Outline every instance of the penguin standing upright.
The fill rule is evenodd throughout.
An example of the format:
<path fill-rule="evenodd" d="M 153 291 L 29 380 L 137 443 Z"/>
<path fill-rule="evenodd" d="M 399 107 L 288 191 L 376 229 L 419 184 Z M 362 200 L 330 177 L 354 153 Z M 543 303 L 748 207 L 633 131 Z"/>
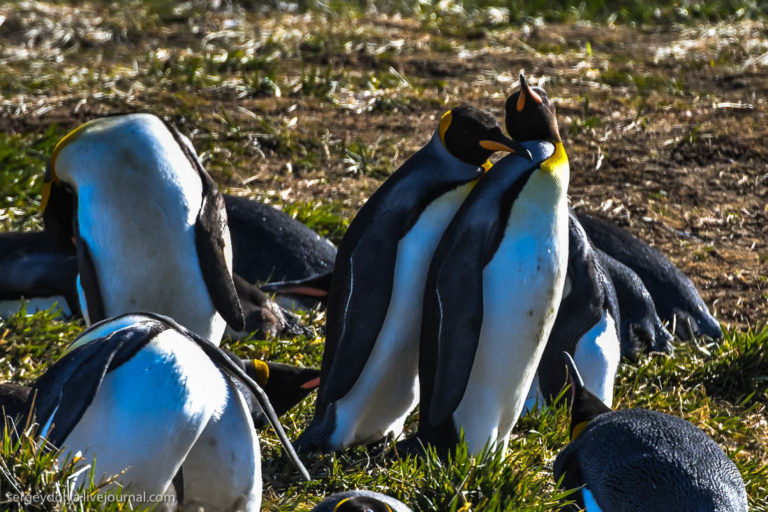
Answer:
<path fill-rule="evenodd" d="M 585 387 L 575 364 L 567 353 L 563 353 L 571 384 L 571 403 L 570 444 L 557 455 L 554 465 L 554 477 L 565 489 L 583 487 L 575 496 L 578 507 L 572 509 L 590 512 L 631 512 L 672 510 L 683 512 L 746 512 L 748 508 L 744 482 L 736 466 L 713 440 L 702 431 L 683 419 L 654 411 L 635 409 L 612 411 Z"/>
<path fill-rule="evenodd" d="M 541 407 L 546 401 L 549 405 L 567 383 L 567 375 L 562 364 L 562 351 L 572 355 L 582 369 L 587 384 L 608 407 L 612 406 L 614 382 L 621 356 L 621 344 L 619 338 L 620 313 L 613 284 L 599 260 L 576 216 L 571 212 L 569 216 L 569 255 L 567 272 L 562 298 L 554 324 L 539 364 L 537 373 L 526 400 L 526 409 L 530 409 L 536 401 Z"/>
<path fill-rule="evenodd" d="M 432 140 L 414 155 L 378 189 L 362 208 L 349 227 L 340 245 L 335 265 L 327 308 L 326 342 L 321 369 L 321 380 L 313 422 L 296 443 L 299 448 L 337 449 L 351 445 L 377 441 L 390 433 L 398 434 L 402 429 L 406 416 L 417 400 L 417 374 L 418 342 L 424 284 L 430 259 L 443 231 L 484 170 L 483 165 L 495 151 L 525 151 L 515 142 L 504 136 L 494 117 L 488 113 L 471 107 L 459 107 L 444 113 Z"/>
<path fill-rule="evenodd" d="M 274 427 L 292 460 L 308 479 L 306 471 L 293 450 L 264 392 L 228 354 L 167 317 L 153 314 L 127 314 L 94 324 L 73 342 L 67 352 L 34 383 L 26 406 L 41 425 L 40 435 L 65 453 L 79 451 L 84 459 L 94 459 L 94 480 L 116 475 L 119 483 L 134 494 L 160 495 L 175 481 L 177 497 L 183 496 L 183 502 L 203 505 L 206 509 L 259 511 L 261 497 L 261 479 L 259 443 L 242 390 L 251 393 Z M 76 485 L 88 485 L 88 472 L 82 472 L 76 481 Z M 173 479 L 182 467 L 181 478 Z"/>
<path fill-rule="evenodd" d="M 522 143 L 532 156 L 530 161 L 511 154 L 496 163 L 470 194 L 443 235 L 430 265 L 425 292 L 419 364 L 421 392 L 418 440 L 433 444 L 442 452 L 455 446 L 463 429 L 470 453 L 478 453 L 486 444 L 506 448 L 508 437 L 521 412 L 558 309 L 565 279 L 568 254 L 568 212 L 566 195 L 569 179 L 568 159 L 557 128 L 554 106 L 542 88 L 530 88 L 522 75 L 520 90 L 507 100 L 507 129 L 511 136 Z"/>
<path fill-rule="evenodd" d="M 594 245 L 609 255 L 633 270 L 642 280 L 652 298 L 659 316 L 675 325 L 674 333 L 682 340 L 689 340 L 692 333 L 695 336 L 707 336 L 713 339 L 722 338 L 722 331 L 718 322 L 709 312 L 706 305 L 691 280 L 660 252 L 626 231 L 603 220 L 586 215 L 579 215 L 579 219 Z"/>
<path fill-rule="evenodd" d="M 86 123 L 65 136 L 54 149 L 43 187 L 42 209 L 46 228 L 63 240 L 76 240 L 79 273 L 77 284 L 82 313 L 89 324 L 117 314 L 138 311 L 152 311 L 168 315 L 206 339 L 219 343 L 227 322 L 239 331 L 245 322 L 232 278 L 232 253 L 223 201 L 214 182 L 201 165 L 189 141 L 170 125 L 151 114 L 131 114 L 102 118 Z"/>

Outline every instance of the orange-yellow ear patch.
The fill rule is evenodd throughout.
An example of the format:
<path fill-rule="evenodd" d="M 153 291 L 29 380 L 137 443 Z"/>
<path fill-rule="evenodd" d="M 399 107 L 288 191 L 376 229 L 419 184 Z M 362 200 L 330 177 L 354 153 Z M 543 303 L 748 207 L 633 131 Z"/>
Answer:
<path fill-rule="evenodd" d="M 449 111 L 445 112 L 441 118 L 438 128 L 438 133 L 441 141 L 445 146 L 445 134 L 451 124 L 452 120 L 452 113 L 449 109 Z"/>
<path fill-rule="evenodd" d="M 256 359 L 252 361 L 254 367 L 256 380 L 260 387 L 265 388 L 269 379 L 269 367 L 266 362 Z"/>

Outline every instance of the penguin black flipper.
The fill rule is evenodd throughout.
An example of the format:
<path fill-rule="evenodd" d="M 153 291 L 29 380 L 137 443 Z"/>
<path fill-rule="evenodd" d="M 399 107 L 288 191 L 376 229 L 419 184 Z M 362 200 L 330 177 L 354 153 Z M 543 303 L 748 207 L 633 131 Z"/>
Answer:
<path fill-rule="evenodd" d="M 80 339 L 85 343 L 68 352 L 45 372 L 33 385 L 27 405 L 27 409 L 34 409 L 36 420 L 42 427 L 42 434 L 55 446 L 61 446 L 93 400 L 107 372 L 128 360 L 155 336 L 165 328 L 159 323 L 141 324 L 129 329 L 121 329 L 110 334 L 107 341 L 99 343 L 89 343 L 92 333 L 97 332 L 101 323 L 96 323 Z"/>
<path fill-rule="evenodd" d="M 429 270 L 425 291 L 420 352 L 420 369 L 421 404 L 429 404 L 428 414 L 421 412 L 432 428 L 447 421 L 462 399 L 471 373 L 483 320 L 483 270 L 495 253 L 504 235 L 511 206 L 522 190 L 530 176 L 542 162 L 554 154 L 555 145 L 545 142 L 525 143 L 532 157 L 528 160 L 513 154 L 502 159 L 512 164 L 500 169 L 495 165 L 478 184 L 456 214 L 446 230 L 436 250 Z M 484 201 L 472 201 L 472 197 L 482 195 Z M 466 340 L 460 344 L 454 340 Z"/>
<path fill-rule="evenodd" d="M 197 171 L 201 181 L 203 192 L 202 202 L 195 225 L 195 244 L 202 275 L 214 307 L 231 328 L 239 331 L 245 327 L 245 319 L 232 277 L 232 270 L 227 263 L 225 254 L 228 231 L 226 211 L 223 197 L 216 184 L 203 167 L 191 145 L 171 123 L 164 122 L 190 163 Z"/>
<path fill-rule="evenodd" d="M 359 376 L 373 349 L 377 335 L 385 319 L 387 309 L 379 306 L 390 303 L 393 283 L 397 248 L 385 235 L 396 231 L 395 227 L 401 219 L 383 217 L 375 223 L 393 221 L 392 229 L 377 229 L 351 233 L 352 238 L 340 248 L 335 267 L 342 270 L 337 275 L 349 275 L 349 279 L 342 282 L 338 279 L 333 281 L 328 300 L 344 303 L 337 322 L 329 321 L 327 339 L 338 339 L 336 346 L 327 343 L 324 351 L 321 380 L 323 384 L 318 395 L 324 404 L 333 402 L 346 394 Z M 336 336 L 330 336 L 330 330 L 335 326 L 341 326 L 341 332 Z M 377 208 L 371 208 L 361 212 L 356 219 Z M 370 261 L 379 262 L 375 270 L 371 268 Z M 358 310 L 367 311 L 368 315 L 356 314 Z M 331 373 L 338 378 L 332 380 L 326 379 Z M 366 318 L 366 322 L 354 322 L 360 318 Z M 365 289 L 359 285 L 360 281 L 366 283 Z M 332 364 L 325 364 L 326 357 Z M 360 224 L 369 225 L 361 219 Z M 338 371 L 343 366 L 344 372 Z M 353 248 L 348 252 L 347 247 Z"/>
<path fill-rule="evenodd" d="M 84 293 L 87 310 L 82 313 L 87 313 L 87 318 L 90 323 L 100 322 L 106 318 L 105 310 L 101 292 L 99 285 L 98 275 L 89 248 L 85 242 L 81 237 L 76 235 L 77 256 L 80 287 Z"/>

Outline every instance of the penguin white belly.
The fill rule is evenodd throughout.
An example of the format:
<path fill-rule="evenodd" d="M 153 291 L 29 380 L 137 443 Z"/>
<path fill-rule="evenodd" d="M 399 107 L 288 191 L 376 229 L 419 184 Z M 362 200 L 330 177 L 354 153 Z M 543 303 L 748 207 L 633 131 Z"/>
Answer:
<path fill-rule="evenodd" d="M 52 308 L 56 308 L 54 311 L 58 312 L 57 318 L 70 318 L 72 314 L 67 302 L 63 296 L 52 296 L 50 297 L 38 297 L 20 300 L 0 300 L 0 318 L 8 318 L 19 312 L 24 304 L 26 313 L 28 316 L 41 311 L 48 310 Z"/>
<path fill-rule="evenodd" d="M 225 511 L 234 510 L 250 512 L 259 512 L 261 503 L 262 485 L 259 442 L 250 414 L 241 394 L 233 384 L 228 381 L 228 399 L 224 410 L 219 418 L 212 418 L 188 454 L 182 466 L 184 489 L 184 506 L 193 509 L 200 507 L 207 511 Z"/>
<path fill-rule="evenodd" d="M 117 480 L 135 493 L 160 494 L 167 488 L 190 449 L 210 419 L 220 414 L 226 402 L 226 381 L 202 350 L 192 345 L 188 339 L 174 330 L 166 330 L 157 335 L 153 340 L 117 369 L 107 373 L 91 404 L 65 441 L 65 453 L 80 451 L 86 460 L 95 459 L 94 480 L 120 474 Z M 78 485 L 86 484 L 87 475 L 85 471 L 78 478 Z"/>
<path fill-rule="evenodd" d="M 620 359 L 620 344 L 613 317 L 605 310 L 599 322 L 578 341 L 574 355 L 574 360 L 584 380 L 585 387 L 594 393 L 608 407 L 612 406 L 614 382 Z"/>
<path fill-rule="evenodd" d="M 199 335 L 218 344 L 225 328 L 225 322 L 216 312 L 204 281 L 196 250 L 194 225 L 202 199 L 202 188 L 195 176 L 178 189 L 175 183 L 154 184 L 154 189 L 131 176 L 123 176 L 110 185 L 120 188 L 111 192 L 103 182 L 98 192 L 88 185 L 78 188 L 78 218 L 80 234 L 90 251 L 98 278 L 106 317 L 130 312 L 149 311 L 167 315 Z"/>
<path fill-rule="evenodd" d="M 461 402 L 452 415 L 457 432 L 463 430 L 470 453 L 479 453 L 486 444 L 505 449 L 510 432 L 520 415 L 556 315 L 562 294 L 567 265 L 568 249 L 567 209 L 564 191 L 559 182 L 554 183 L 549 173 L 535 171 L 513 205 L 502 240 L 493 257 L 483 270 L 483 316 L 478 345 L 468 383 Z"/>
<path fill-rule="evenodd" d="M 418 356 L 424 289 L 431 258 L 442 235 L 458 208 L 476 183 L 471 182 L 446 193 L 428 206 L 408 233 L 399 241 L 394 275 L 392 295 L 385 319 L 370 356 L 350 392 L 336 402 L 336 427 L 329 439 L 330 446 L 341 448 L 346 446 L 376 441 L 391 433 L 398 436 L 402 431 L 406 417 L 418 401 Z"/>

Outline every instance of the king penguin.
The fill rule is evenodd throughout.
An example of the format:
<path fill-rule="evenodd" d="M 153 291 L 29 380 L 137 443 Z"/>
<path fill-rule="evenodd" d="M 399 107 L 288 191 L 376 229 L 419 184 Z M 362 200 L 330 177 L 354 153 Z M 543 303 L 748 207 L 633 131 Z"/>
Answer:
<path fill-rule="evenodd" d="M 88 324 L 119 314 L 138 311 L 152 311 L 169 315 L 204 338 L 219 343 L 227 323 L 237 330 L 243 329 L 244 318 L 232 278 L 232 252 L 223 200 L 214 182 L 201 165 L 189 141 L 170 125 L 152 114 L 129 114 L 102 118 L 86 123 L 65 136 L 54 149 L 43 186 L 42 209 L 46 229 L 62 240 L 74 240 L 77 246 L 78 270 L 77 286 L 82 312 Z"/>
<path fill-rule="evenodd" d="M 300 449 L 333 450 L 356 444 L 375 442 L 389 434 L 399 435 L 407 415 L 417 401 L 418 342 L 424 284 L 430 259 L 444 229 L 484 172 L 484 165 L 495 151 L 525 152 L 519 144 L 504 136 L 494 117 L 485 111 L 470 107 L 459 107 L 444 113 L 430 142 L 411 157 L 372 195 L 351 223 L 339 247 L 327 303 L 326 343 L 321 368 L 321 380 L 313 421 L 296 443 Z"/>
<path fill-rule="evenodd" d="M 380 493 L 363 490 L 355 490 L 342 493 L 335 494 L 327 498 L 314 508 L 311 512 L 413 512 L 410 508 L 401 502 L 389 496 Z"/>
<path fill-rule="evenodd" d="M 656 309 L 661 319 L 671 322 L 675 326 L 674 333 L 682 340 L 687 340 L 694 336 L 706 336 L 716 340 L 722 338 L 722 331 L 718 322 L 709 312 L 706 305 L 691 280 L 664 256 L 661 252 L 622 229 L 596 217 L 581 215 L 579 219 L 595 246 L 633 270 L 641 279 L 653 299 Z"/>
<path fill-rule="evenodd" d="M 565 489 L 583 487 L 575 496 L 578 507 L 572 509 L 590 512 L 636 512 L 671 510 L 682 512 L 747 512 L 748 506 L 744 482 L 736 466 L 716 443 L 702 431 L 683 419 L 654 411 L 639 409 L 612 411 L 585 387 L 574 362 L 567 353 L 563 353 L 571 382 L 571 404 L 570 444 L 557 455 L 554 465 L 554 477 Z"/>
<path fill-rule="evenodd" d="M 419 363 L 421 389 L 418 440 L 434 445 L 441 454 L 455 447 L 463 431 L 470 453 L 479 453 L 486 445 L 506 449 L 509 434 L 521 413 L 557 312 L 565 280 L 568 256 L 568 212 L 566 196 L 569 179 L 568 159 L 558 131 L 554 106 L 542 88 L 530 88 L 522 75 L 520 91 L 508 98 L 506 123 L 509 134 L 530 151 L 532 161 L 512 154 L 498 161 L 471 192 L 440 240 L 429 269 L 424 300 Z"/>
<path fill-rule="evenodd" d="M 620 313 L 615 291 L 611 280 L 596 255 L 583 228 L 572 211 L 569 215 L 569 250 L 568 265 L 562 298 L 554 324 L 539 364 L 537 373 L 526 400 L 526 411 L 536 403 L 540 406 L 551 403 L 567 383 L 567 375 L 562 364 L 562 352 L 566 351 L 573 356 L 582 371 L 588 386 L 608 406 L 612 406 L 614 382 L 621 356 L 621 345 L 619 337 Z"/>
<path fill-rule="evenodd" d="M 241 365 L 218 347 L 166 317 L 154 314 L 127 314 L 94 324 L 73 342 L 65 354 L 34 383 L 27 406 L 41 426 L 39 434 L 65 453 L 79 452 L 85 460 L 94 459 L 94 478 L 95 482 L 117 475 L 117 481 L 131 493 L 164 494 L 173 482 L 180 504 L 194 504 L 213 510 L 259 510 L 261 499 L 261 477 L 259 443 L 242 390 L 252 393 L 273 426 L 292 460 L 308 480 L 308 474 L 293 450 L 264 391 L 242 370 Z M 85 471 L 78 476 L 77 485 L 87 484 L 88 476 Z"/>

